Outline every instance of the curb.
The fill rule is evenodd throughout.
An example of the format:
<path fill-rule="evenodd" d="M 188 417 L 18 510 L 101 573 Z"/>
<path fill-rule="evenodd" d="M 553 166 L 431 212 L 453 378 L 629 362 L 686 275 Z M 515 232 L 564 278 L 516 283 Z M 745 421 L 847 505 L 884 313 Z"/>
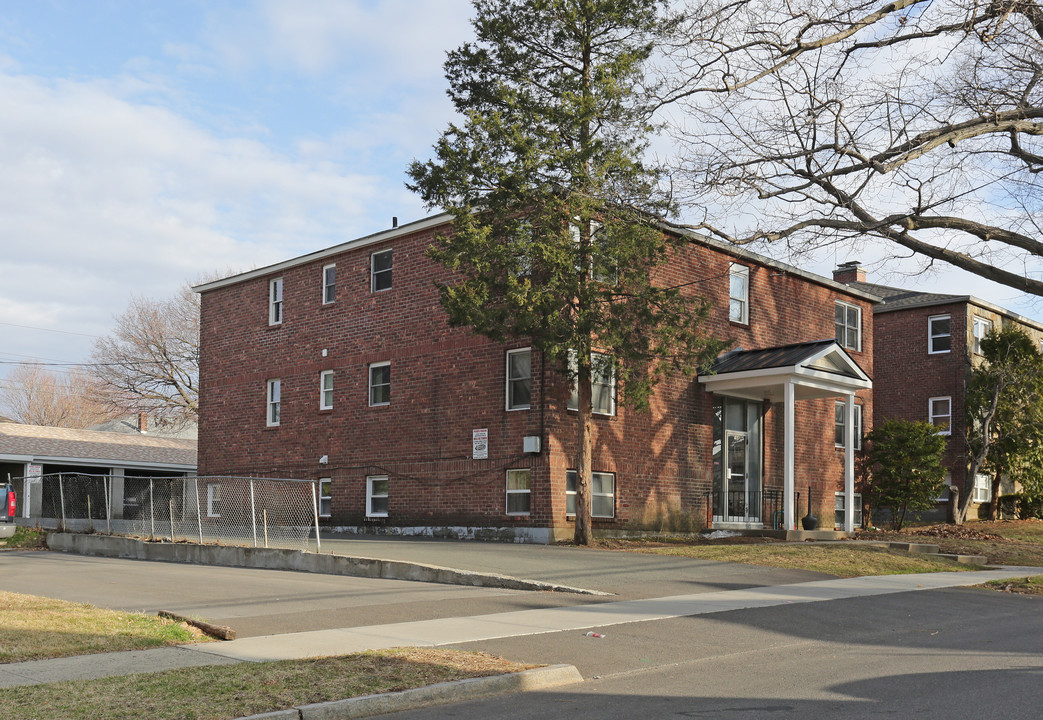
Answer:
<path fill-rule="evenodd" d="M 400 711 L 488 697 L 496 695 L 554 687 L 582 682 L 583 678 L 574 665 L 560 664 L 510 674 L 453 681 L 399 692 L 364 696 L 329 702 L 298 706 L 293 708 L 240 718 L 236 720 L 347 720 Z"/>
<path fill-rule="evenodd" d="M 130 537 L 89 534 L 48 532 L 47 545 L 51 550 L 92 556 L 179 563 L 280 570 L 347 576 L 418 581 L 455 585 L 536 591 L 563 592 L 588 595 L 611 595 L 604 592 L 490 573 L 483 573 L 404 561 L 314 553 L 287 549 L 187 543 L 149 542 Z"/>

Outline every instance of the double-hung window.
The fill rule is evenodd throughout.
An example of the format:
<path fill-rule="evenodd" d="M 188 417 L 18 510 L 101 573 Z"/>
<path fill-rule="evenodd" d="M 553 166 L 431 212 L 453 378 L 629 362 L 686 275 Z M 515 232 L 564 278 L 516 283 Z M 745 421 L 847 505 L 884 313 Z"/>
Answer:
<path fill-rule="evenodd" d="M 972 501 L 976 503 L 988 503 L 991 499 L 991 479 L 988 475 L 979 473 L 975 475 Z"/>
<path fill-rule="evenodd" d="M 220 483 L 212 483 L 207 485 L 207 497 L 206 501 L 207 517 L 214 518 L 220 517 L 221 513 L 221 487 Z"/>
<path fill-rule="evenodd" d="M 845 447 L 846 402 L 839 401 L 835 403 L 835 435 L 834 439 L 836 447 L 841 448 Z M 862 420 L 862 406 L 858 404 L 854 404 L 854 450 L 861 450 Z"/>
<path fill-rule="evenodd" d="M 531 352 L 529 348 L 511 350 L 507 352 L 506 381 L 506 410 L 512 410 L 529 409 L 531 400 Z"/>
<path fill-rule="evenodd" d="M 861 351 L 861 310 L 858 306 L 840 301 L 835 301 L 835 334 L 837 342 L 844 348 L 856 351 Z"/>
<path fill-rule="evenodd" d="M 939 428 L 939 434 L 943 435 L 947 435 L 951 434 L 951 423 L 952 419 L 951 406 L 951 397 L 936 397 L 929 399 L 929 422 Z"/>
<path fill-rule="evenodd" d="M 279 426 L 281 419 L 281 379 L 271 379 L 267 381 L 266 404 L 267 409 L 266 413 L 267 421 L 267 426 Z"/>
<path fill-rule="evenodd" d="M 392 249 L 382 251 L 371 254 L 371 292 L 377 292 L 390 289 L 392 286 L 392 262 L 393 258 Z"/>
<path fill-rule="evenodd" d="M 389 361 L 380 363 L 375 363 L 369 366 L 369 406 L 385 406 L 390 404 L 391 373 Z"/>
<path fill-rule="evenodd" d="M 336 264 L 325 265 L 322 272 L 322 282 L 323 304 L 330 304 L 335 302 L 336 296 Z"/>
<path fill-rule="evenodd" d="M 613 473 L 597 472 L 592 472 L 591 483 L 591 516 L 598 518 L 613 518 L 615 502 L 615 477 Z M 578 474 L 576 470 L 566 470 L 566 515 L 575 515 L 578 479 Z"/>
<path fill-rule="evenodd" d="M 531 510 L 531 480 L 530 469 L 514 469 L 506 471 L 506 515 L 529 515 Z"/>
<path fill-rule="evenodd" d="M 277 325 L 282 323 L 283 317 L 283 278 L 276 278 L 269 281 L 269 325 Z"/>
<path fill-rule="evenodd" d="M 318 513 L 320 517 L 331 517 L 332 495 L 332 478 L 320 478 L 318 482 Z"/>
<path fill-rule="evenodd" d="M 845 523 L 846 519 L 846 509 L 845 507 L 846 497 L 845 493 L 839 492 L 835 492 L 835 527 L 842 529 L 846 527 Z M 861 527 L 862 523 L 862 497 L 860 493 L 853 493 L 853 527 L 857 529 Z"/>
<path fill-rule="evenodd" d="M 748 325 L 749 319 L 749 267 L 732 263 L 730 267 L 729 276 L 729 321 Z"/>
<path fill-rule="evenodd" d="M 615 369 L 611 359 L 608 355 L 597 353 L 591 353 L 591 404 L 593 413 L 605 415 L 615 415 Z M 571 410 L 578 410 L 579 403 L 578 392 L 575 381 L 573 382 L 567 408 Z M 574 357 L 571 362 L 573 370 L 575 372 L 576 363 Z"/>
<path fill-rule="evenodd" d="M 389 506 L 389 489 L 388 476 L 367 476 L 367 498 L 366 513 L 367 517 L 387 517 Z"/>
<path fill-rule="evenodd" d="M 929 354 L 949 353 L 951 349 L 951 317 L 947 315 L 928 317 L 929 347 Z"/>
<path fill-rule="evenodd" d="M 328 410 L 333 408 L 333 391 L 334 371 L 328 370 L 320 373 L 320 410 Z"/>
<path fill-rule="evenodd" d="M 993 329 L 993 322 L 990 320 L 976 316 L 973 319 L 973 350 L 974 354 L 983 354 L 981 344 L 982 339 Z"/>

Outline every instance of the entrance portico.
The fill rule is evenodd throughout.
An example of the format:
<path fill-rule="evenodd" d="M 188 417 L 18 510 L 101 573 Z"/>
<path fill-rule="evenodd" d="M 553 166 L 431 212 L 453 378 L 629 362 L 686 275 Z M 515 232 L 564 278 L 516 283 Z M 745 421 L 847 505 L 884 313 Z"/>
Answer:
<path fill-rule="evenodd" d="M 834 340 L 823 340 L 758 350 L 745 351 L 740 349 L 724 354 L 715 361 L 708 374 L 699 376 L 699 381 L 710 392 L 727 399 L 781 403 L 783 412 L 783 529 L 795 530 L 795 404 L 803 400 L 842 397 L 844 401 L 844 461 L 845 531 L 853 531 L 854 471 L 854 398 L 857 391 L 872 388 L 872 381 L 842 347 Z M 724 429 L 722 436 L 722 453 L 726 459 L 729 445 L 739 448 L 742 436 Z M 725 460 L 720 469 L 725 479 L 739 472 L 735 464 Z M 727 413 L 722 411 L 722 428 L 726 427 Z M 745 449 L 743 447 L 743 462 L 747 463 Z"/>

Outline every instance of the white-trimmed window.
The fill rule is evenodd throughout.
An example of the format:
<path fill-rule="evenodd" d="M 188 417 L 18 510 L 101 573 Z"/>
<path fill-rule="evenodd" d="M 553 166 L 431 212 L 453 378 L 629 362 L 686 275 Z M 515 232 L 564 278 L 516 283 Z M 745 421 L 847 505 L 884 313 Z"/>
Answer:
<path fill-rule="evenodd" d="M 951 471 L 947 470 L 945 472 L 941 493 L 937 499 L 936 497 L 936 502 L 941 503 L 950 502 L 950 487 L 952 484 L 951 475 Z"/>
<path fill-rule="evenodd" d="M 973 318 L 973 350 L 974 354 L 982 354 L 981 342 L 988 333 L 992 331 L 993 327 L 992 321 L 988 319 L 975 316 Z"/>
<path fill-rule="evenodd" d="M 729 321 L 748 325 L 749 319 L 749 267 L 731 263 L 729 273 Z"/>
<path fill-rule="evenodd" d="M 618 284 L 618 268 L 612 260 L 599 250 L 599 241 L 603 246 L 602 224 L 596 221 L 590 221 L 590 277 L 597 282 L 613 285 Z M 568 227 L 574 244 L 578 249 L 581 243 L 580 229 L 577 224 L 573 223 Z M 581 267 L 577 256 L 576 265 L 577 270 Z"/>
<path fill-rule="evenodd" d="M 330 517 L 332 505 L 332 479 L 327 477 L 318 479 L 318 513 L 320 517 Z"/>
<path fill-rule="evenodd" d="M 609 356 L 599 353 L 591 353 L 591 404 L 593 413 L 605 415 L 615 415 L 615 369 Z M 578 392 L 575 382 L 573 382 L 570 396 L 567 406 L 568 410 L 578 410 L 579 403 Z M 576 362 L 572 358 L 571 365 L 574 374 L 576 367 Z"/>
<path fill-rule="evenodd" d="M 391 379 L 390 362 L 382 362 L 369 365 L 369 406 L 384 406 L 390 404 L 390 395 Z"/>
<path fill-rule="evenodd" d="M 367 517 L 388 517 L 389 487 L 388 476 L 367 476 L 367 509 L 366 513 Z"/>
<path fill-rule="evenodd" d="M 949 353 L 951 349 L 951 317 L 948 315 L 933 316 L 928 318 L 929 348 L 929 354 Z"/>
<path fill-rule="evenodd" d="M 215 518 L 221 515 L 221 483 L 211 483 L 207 485 L 207 496 L 206 503 L 207 517 Z"/>
<path fill-rule="evenodd" d="M 530 469 L 514 469 L 506 471 L 506 515 L 529 515 L 531 508 L 531 480 Z"/>
<path fill-rule="evenodd" d="M 845 529 L 846 514 L 845 510 L 846 496 L 844 492 L 835 492 L 835 527 L 841 529 Z M 857 529 L 861 527 L 862 523 L 862 498 L 861 493 L 853 493 L 853 527 Z"/>
<path fill-rule="evenodd" d="M 929 422 L 939 428 L 939 434 L 944 435 L 951 435 L 951 429 L 952 416 L 951 407 L 951 397 L 937 397 L 929 399 Z"/>
<path fill-rule="evenodd" d="M 508 351 L 506 357 L 506 410 L 521 410 L 530 408 L 531 398 L 531 348 L 524 348 Z"/>
<path fill-rule="evenodd" d="M 835 304 L 835 334 L 837 342 L 844 348 L 856 351 L 861 351 L 861 307 L 837 300 Z"/>
<path fill-rule="evenodd" d="M 335 302 L 336 296 L 336 264 L 330 264 L 323 267 L 322 276 L 322 290 L 323 304 L 330 304 Z"/>
<path fill-rule="evenodd" d="M 615 478 L 614 473 L 592 472 L 591 485 L 591 516 L 599 518 L 613 518 L 615 501 Z M 576 513 L 576 503 L 578 476 L 577 470 L 566 470 L 566 515 L 573 517 Z"/>
<path fill-rule="evenodd" d="M 282 323 L 283 317 L 283 278 L 276 278 L 269 281 L 269 325 L 277 325 Z"/>
<path fill-rule="evenodd" d="M 267 381 L 266 405 L 267 409 L 266 414 L 267 422 L 267 426 L 276 426 L 280 425 L 281 419 L 281 379 L 271 379 Z"/>
<path fill-rule="evenodd" d="M 835 447 L 841 448 L 845 448 L 845 436 L 846 402 L 840 401 L 835 403 Z M 861 450 L 862 426 L 862 405 L 854 404 L 854 450 Z"/>
<path fill-rule="evenodd" d="M 377 292 L 390 289 L 392 286 L 392 265 L 393 257 L 392 248 L 371 254 L 371 292 Z"/>
<path fill-rule="evenodd" d="M 987 503 L 991 501 L 991 479 L 988 475 L 979 473 L 975 475 L 972 499 L 974 503 Z"/>
<path fill-rule="evenodd" d="M 334 371 L 330 370 L 320 372 L 320 410 L 328 410 L 333 408 L 333 393 Z"/>

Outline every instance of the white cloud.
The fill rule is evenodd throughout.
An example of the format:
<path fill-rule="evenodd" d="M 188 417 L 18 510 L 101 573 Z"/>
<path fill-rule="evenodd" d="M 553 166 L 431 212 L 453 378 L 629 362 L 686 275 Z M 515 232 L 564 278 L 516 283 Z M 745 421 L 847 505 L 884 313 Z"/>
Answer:
<path fill-rule="evenodd" d="M 270 60 L 279 64 L 288 61 L 307 73 L 320 73 L 349 63 L 367 69 L 365 75 L 374 83 L 405 77 L 411 84 L 434 80 L 440 82 L 445 51 L 458 45 L 469 36 L 470 0 L 384 0 L 376 3 L 344 2 L 340 0 L 306 0 L 290 3 L 279 0 L 264 0 L 258 7 L 263 25 L 260 29 L 266 41 L 263 47 Z M 240 40 L 251 36 L 237 32 L 235 37 L 225 36 L 221 46 L 230 56 L 242 59 L 251 52 Z"/>
<path fill-rule="evenodd" d="M 132 294 L 164 297 L 183 283 L 211 270 L 263 265 L 372 231 L 376 221 L 370 216 L 382 195 L 398 192 L 399 180 L 352 173 L 322 157 L 285 157 L 252 138 L 218 136 L 166 107 L 139 102 L 140 83 L 54 82 L 27 75 L 0 74 L 0 212 L 3 249 L 0 264 L 5 281 L 0 288 L 0 322 L 102 334 Z M 42 352 L 5 344 L 5 350 L 68 359 L 68 345 L 46 334 Z M 7 339 L 24 342 L 5 330 Z"/>

